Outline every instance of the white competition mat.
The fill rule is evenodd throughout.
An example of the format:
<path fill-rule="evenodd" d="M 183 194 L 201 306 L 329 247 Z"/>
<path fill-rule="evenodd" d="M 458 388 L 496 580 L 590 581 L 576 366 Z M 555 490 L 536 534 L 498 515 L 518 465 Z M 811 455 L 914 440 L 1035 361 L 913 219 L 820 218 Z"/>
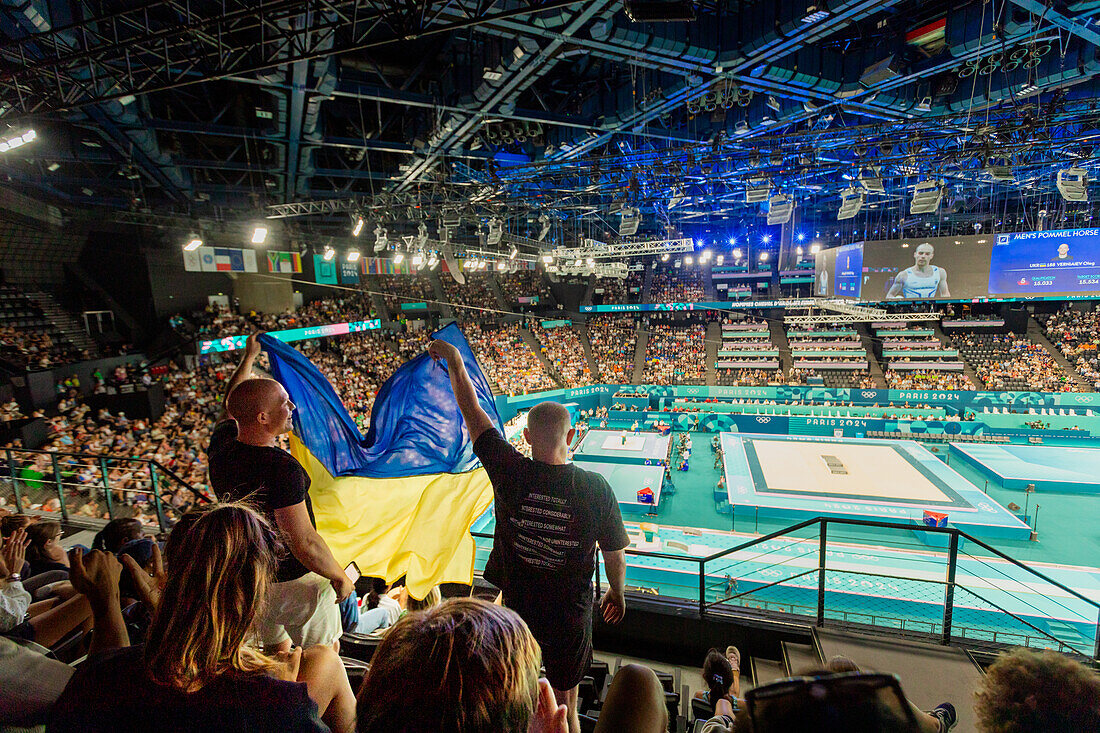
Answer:
<path fill-rule="evenodd" d="M 605 439 L 601 447 L 605 450 L 639 452 L 645 449 L 645 436 L 632 434 L 627 434 L 624 442 L 622 434 L 613 435 Z"/>

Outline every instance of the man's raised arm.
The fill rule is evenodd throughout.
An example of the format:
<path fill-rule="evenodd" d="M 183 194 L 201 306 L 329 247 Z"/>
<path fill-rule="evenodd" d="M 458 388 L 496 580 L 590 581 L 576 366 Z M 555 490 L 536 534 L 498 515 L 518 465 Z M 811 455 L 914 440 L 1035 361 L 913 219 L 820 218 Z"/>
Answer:
<path fill-rule="evenodd" d="M 491 419 L 481 406 L 458 349 L 450 343 L 435 339 L 429 346 L 428 353 L 435 360 L 444 360 L 447 365 L 449 377 L 456 402 L 464 419 L 471 441 L 475 442 L 485 431 L 493 427 Z"/>
<path fill-rule="evenodd" d="M 222 403 L 222 410 L 217 421 L 224 420 L 228 416 L 227 403 L 228 395 L 242 382 L 255 376 L 252 371 L 256 358 L 260 355 L 261 347 L 257 339 L 262 332 L 257 332 L 250 335 L 247 340 L 244 357 L 230 378 L 224 391 Z"/>

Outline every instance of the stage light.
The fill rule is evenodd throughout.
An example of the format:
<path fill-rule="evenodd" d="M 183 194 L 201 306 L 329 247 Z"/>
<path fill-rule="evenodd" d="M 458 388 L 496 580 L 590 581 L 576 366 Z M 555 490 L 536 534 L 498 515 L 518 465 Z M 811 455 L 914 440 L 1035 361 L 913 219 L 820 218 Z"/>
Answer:
<path fill-rule="evenodd" d="M 747 181 L 745 203 L 760 203 L 768 200 L 771 189 L 771 183 L 769 179 L 765 178 L 752 178 Z"/>
<path fill-rule="evenodd" d="M 799 232 L 796 238 L 798 242 L 802 242 L 805 241 L 805 234 L 801 232 Z"/>
<path fill-rule="evenodd" d="M 348 262 L 353 263 L 357 262 L 361 259 L 361 254 L 358 249 L 353 249 L 348 251 L 346 258 Z"/>
<path fill-rule="evenodd" d="M 429 270 L 434 270 L 438 265 L 439 261 L 436 255 L 432 254 L 429 258 L 427 263 Z"/>
<path fill-rule="evenodd" d="M 263 244 L 265 241 L 268 234 L 268 229 L 263 226 L 256 226 L 253 230 L 251 238 L 251 243 L 255 245 Z"/>
<path fill-rule="evenodd" d="M 421 253 L 417 253 L 411 257 L 411 264 L 415 266 L 422 265 L 424 261 L 424 257 Z"/>
<path fill-rule="evenodd" d="M 404 253 L 398 251 L 394 253 L 393 260 L 395 264 L 399 264 L 403 262 L 404 258 Z"/>
<path fill-rule="evenodd" d="M 332 261 L 334 258 L 336 253 L 334 249 L 330 246 L 325 248 L 323 255 L 323 259 L 326 261 Z"/>
<path fill-rule="evenodd" d="M 771 239 L 771 235 L 769 234 L 764 234 L 761 238 L 762 243 L 766 245 L 770 243 Z"/>
<path fill-rule="evenodd" d="M 486 242 L 488 246 L 496 246 L 501 242 L 503 234 L 503 222 L 499 217 L 494 217 L 489 221 L 488 228 L 488 232 Z"/>
<path fill-rule="evenodd" d="M 800 246 L 796 248 L 796 252 L 799 256 L 803 255 L 804 251 L 802 247 Z"/>
<path fill-rule="evenodd" d="M 363 228 L 365 223 L 363 217 L 358 217 L 352 231 L 352 235 L 355 237 L 359 236 Z"/>
<path fill-rule="evenodd" d="M 695 247 L 697 248 L 701 248 L 705 247 L 705 240 L 701 239 L 697 239 L 699 240 L 695 240 Z"/>
<path fill-rule="evenodd" d="M 790 222 L 793 215 L 794 207 L 794 201 L 790 196 L 783 194 L 777 194 L 768 199 L 769 207 L 767 218 L 768 225 L 775 225 L 786 224 Z"/>
<path fill-rule="evenodd" d="M 805 13 L 801 19 L 801 23 L 808 24 L 817 23 L 830 17 L 829 11 L 825 7 L 824 3 L 809 2 L 805 9 Z"/>
<path fill-rule="evenodd" d="M 376 226 L 374 231 L 375 237 L 374 252 L 377 253 L 386 249 L 388 245 L 388 231 L 380 224 Z"/>
<path fill-rule="evenodd" d="M 184 246 L 184 251 L 193 251 L 199 248 L 203 245 L 203 241 L 200 235 L 193 232 L 188 235 L 188 241 Z"/>
<path fill-rule="evenodd" d="M 761 252 L 759 256 L 759 260 L 762 262 L 766 262 L 769 258 L 769 253 L 767 252 Z"/>
<path fill-rule="evenodd" d="M 507 269 L 507 266 L 505 262 L 501 261 L 497 263 L 496 268 L 497 271 L 503 271 Z"/>
<path fill-rule="evenodd" d="M 641 215 L 640 209 L 636 207 L 623 207 L 621 214 L 621 219 L 619 229 L 619 236 L 623 237 L 636 235 L 639 227 Z"/>
<path fill-rule="evenodd" d="M 589 267 L 594 267 L 595 265 L 595 261 L 593 258 L 589 258 L 585 261 Z"/>
<path fill-rule="evenodd" d="M 716 256 L 716 264 L 719 266 L 723 265 L 724 260 L 724 256 L 720 254 Z"/>
<path fill-rule="evenodd" d="M 911 215 L 937 212 L 944 193 L 942 180 L 929 180 L 920 182 L 915 185 L 910 208 Z"/>
<path fill-rule="evenodd" d="M 580 267 L 583 263 L 582 259 L 577 258 L 573 264 L 574 267 Z"/>
<path fill-rule="evenodd" d="M 479 270 L 485 270 L 489 264 L 488 260 L 482 260 L 479 262 L 478 267 Z"/>
<path fill-rule="evenodd" d="M 668 258 L 670 257 L 668 253 L 663 253 L 660 258 L 662 262 L 666 262 L 670 259 Z"/>
<path fill-rule="evenodd" d="M 731 247 L 735 245 L 736 245 L 737 241 L 736 237 L 731 237 L 729 240 L 729 244 Z"/>
<path fill-rule="evenodd" d="M 514 246 L 513 246 L 510 251 L 508 259 L 513 261 L 516 257 L 518 253 L 518 249 Z"/>
<path fill-rule="evenodd" d="M 1056 187 L 1065 201 L 1083 202 L 1088 200 L 1087 186 L 1088 180 L 1087 171 L 1080 168 L 1073 167 L 1057 171 Z"/>
<path fill-rule="evenodd" d="M 811 254 L 816 254 L 822 250 L 820 244 L 815 242 L 811 246 L 810 250 Z"/>
<path fill-rule="evenodd" d="M 683 261 L 685 265 L 692 265 L 693 263 L 693 258 L 690 256 L 686 256 Z"/>
<path fill-rule="evenodd" d="M 23 132 L 0 138 L 0 152 L 4 152 L 15 149 L 36 139 L 37 135 L 35 130 L 30 129 Z"/>
<path fill-rule="evenodd" d="M 865 199 L 864 191 L 853 186 L 850 186 L 840 192 L 841 204 L 838 210 L 837 217 L 837 221 L 852 219 L 858 214 L 862 207 Z"/>
<path fill-rule="evenodd" d="M 553 261 L 553 257 L 550 255 L 543 255 L 541 259 L 544 264 L 551 264 Z"/>
<path fill-rule="evenodd" d="M 739 259 L 742 257 L 742 253 L 741 249 L 737 248 L 734 248 L 736 249 L 732 250 L 732 254 L 735 259 Z"/>

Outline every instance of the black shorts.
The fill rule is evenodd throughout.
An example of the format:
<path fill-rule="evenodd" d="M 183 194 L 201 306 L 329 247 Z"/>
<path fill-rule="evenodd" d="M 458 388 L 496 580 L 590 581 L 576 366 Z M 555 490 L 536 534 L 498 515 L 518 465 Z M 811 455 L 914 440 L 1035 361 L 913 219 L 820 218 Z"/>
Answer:
<path fill-rule="evenodd" d="M 524 619 L 540 647 L 547 678 L 554 690 L 567 691 L 578 685 L 588 671 L 592 660 L 592 618 L 593 606 L 590 596 L 578 614 L 553 613 L 554 609 L 547 609 L 544 599 L 537 599 L 529 608 L 521 600 L 509 598 L 506 594 L 503 600 L 504 605 L 515 610 Z"/>

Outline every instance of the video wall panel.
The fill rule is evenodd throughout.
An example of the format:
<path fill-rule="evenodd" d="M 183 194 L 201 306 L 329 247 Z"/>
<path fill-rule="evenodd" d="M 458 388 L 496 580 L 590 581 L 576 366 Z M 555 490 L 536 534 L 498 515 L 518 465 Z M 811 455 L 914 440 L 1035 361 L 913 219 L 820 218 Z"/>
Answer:
<path fill-rule="evenodd" d="M 978 298 L 1045 297 L 1100 295 L 1100 228 L 1052 231 L 921 238 L 861 242 L 824 250 L 816 255 L 814 295 L 852 298 L 870 302 L 936 300 L 958 300 Z"/>

